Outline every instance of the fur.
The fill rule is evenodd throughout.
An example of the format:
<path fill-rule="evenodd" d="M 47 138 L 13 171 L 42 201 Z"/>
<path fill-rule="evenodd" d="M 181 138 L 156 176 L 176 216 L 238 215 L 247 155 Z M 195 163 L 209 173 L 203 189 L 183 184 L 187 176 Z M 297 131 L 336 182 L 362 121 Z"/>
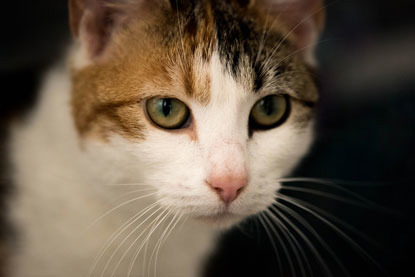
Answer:
<path fill-rule="evenodd" d="M 152 13 L 127 20 L 127 25 L 111 26 L 111 36 L 98 51 L 90 51 L 91 43 L 99 33 L 81 26 L 85 20 L 78 0 L 72 18 L 72 25 L 79 29 L 80 41 L 75 43 L 69 55 L 70 67 L 59 65 L 47 74 L 36 108 L 25 121 L 14 126 L 11 141 L 11 155 L 14 168 L 13 178 L 18 188 L 11 202 L 11 217 L 20 233 L 20 243 L 10 266 L 10 276 L 102 276 L 155 272 L 153 249 L 158 248 L 158 239 L 181 219 L 182 229 L 172 233 L 159 254 L 157 276 L 200 276 L 204 258 L 214 246 L 214 239 L 219 230 L 230 227 L 264 210 L 274 201 L 279 185 L 276 180 L 290 172 L 307 152 L 313 140 L 313 111 L 307 104 L 317 102 L 318 93 L 305 58 L 289 40 L 282 42 L 284 28 L 269 27 L 259 9 L 252 3 L 247 6 L 236 1 L 190 1 L 192 5 L 177 6 L 177 10 L 163 2 Z M 184 102 L 191 109 L 192 123 L 188 129 L 169 131 L 154 126 L 145 113 L 144 102 L 150 97 L 174 97 Z M 258 100 L 273 93 L 290 95 L 291 113 L 284 124 L 271 130 L 250 132 L 248 127 L 250 110 Z M 219 173 L 241 172 L 250 178 L 247 186 L 231 205 L 225 205 L 207 183 L 210 175 Z M 123 225 L 141 211 L 145 213 L 135 224 Z M 120 237 L 108 240 L 121 226 L 126 226 Z M 133 255 L 141 243 L 142 250 L 138 256 Z M 148 247 L 142 244 L 148 235 Z M 260 39 L 265 31 L 269 37 Z"/>

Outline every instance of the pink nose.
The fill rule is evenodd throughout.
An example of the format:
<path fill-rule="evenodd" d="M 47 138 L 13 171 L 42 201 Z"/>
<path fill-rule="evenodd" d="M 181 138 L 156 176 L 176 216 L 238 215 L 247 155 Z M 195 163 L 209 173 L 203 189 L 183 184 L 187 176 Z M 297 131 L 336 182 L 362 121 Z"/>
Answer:
<path fill-rule="evenodd" d="M 209 185 L 217 192 L 223 202 L 228 205 L 234 201 L 238 196 L 243 189 L 248 183 L 248 176 L 245 174 L 240 174 L 236 175 L 230 174 L 231 175 L 226 175 L 212 176 L 207 180 Z"/>

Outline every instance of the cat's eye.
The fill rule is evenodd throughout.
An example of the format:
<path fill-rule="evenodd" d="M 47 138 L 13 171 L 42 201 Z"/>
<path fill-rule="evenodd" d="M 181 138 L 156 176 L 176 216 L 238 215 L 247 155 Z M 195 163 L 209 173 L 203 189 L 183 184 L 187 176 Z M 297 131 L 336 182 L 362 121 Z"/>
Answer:
<path fill-rule="evenodd" d="M 188 108 L 184 103 L 177 99 L 173 98 L 151 98 L 146 103 L 146 107 L 148 115 L 153 122 L 160 127 L 166 129 L 178 129 L 183 127 L 189 118 L 190 112 Z"/>
<path fill-rule="evenodd" d="M 259 100 L 254 106 L 251 111 L 250 118 L 250 128 L 264 130 L 273 128 L 278 126 L 284 122 L 287 119 L 289 111 L 289 100 L 287 96 L 281 95 L 269 95 Z"/>

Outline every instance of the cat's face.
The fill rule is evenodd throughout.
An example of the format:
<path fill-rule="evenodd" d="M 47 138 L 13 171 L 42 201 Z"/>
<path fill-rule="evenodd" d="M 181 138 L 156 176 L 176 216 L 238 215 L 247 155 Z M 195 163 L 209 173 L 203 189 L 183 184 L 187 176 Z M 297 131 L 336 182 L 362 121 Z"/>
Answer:
<path fill-rule="evenodd" d="M 96 18 L 104 17 L 105 12 L 99 10 L 94 18 L 91 14 L 96 8 L 93 4 L 83 17 L 85 27 L 79 33 L 84 46 L 78 51 L 73 72 L 73 116 L 85 154 L 96 159 L 97 166 L 103 163 L 109 171 L 103 174 L 110 182 L 120 181 L 140 183 L 151 186 L 157 192 L 156 199 L 161 205 L 192 216 L 225 225 L 235 222 L 263 210 L 273 202 L 279 185 L 277 179 L 290 172 L 307 151 L 312 141 L 313 115 L 312 104 L 317 101 L 317 90 L 305 61 L 307 54 L 296 43 L 283 23 L 272 17 L 272 12 L 265 12 L 263 0 L 253 4 L 248 1 L 170 1 L 154 1 L 150 4 L 145 1 L 109 1 L 114 4 L 101 9 L 111 9 L 113 18 L 110 29 L 104 32 Z"/>

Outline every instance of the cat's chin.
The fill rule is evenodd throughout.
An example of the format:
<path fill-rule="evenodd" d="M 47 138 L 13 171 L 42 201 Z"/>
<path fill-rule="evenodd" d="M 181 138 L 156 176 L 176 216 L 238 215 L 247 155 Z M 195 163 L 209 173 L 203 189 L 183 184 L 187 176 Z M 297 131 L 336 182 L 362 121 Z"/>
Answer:
<path fill-rule="evenodd" d="M 240 215 L 238 215 L 227 212 L 221 212 L 223 213 L 219 213 L 210 215 L 199 215 L 195 216 L 195 220 L 201 221 L 210 225 L 211 226 L 221 229 L 226 229 L 231 227 L 239 223 L 245 219 L 247 217 Z"/>

